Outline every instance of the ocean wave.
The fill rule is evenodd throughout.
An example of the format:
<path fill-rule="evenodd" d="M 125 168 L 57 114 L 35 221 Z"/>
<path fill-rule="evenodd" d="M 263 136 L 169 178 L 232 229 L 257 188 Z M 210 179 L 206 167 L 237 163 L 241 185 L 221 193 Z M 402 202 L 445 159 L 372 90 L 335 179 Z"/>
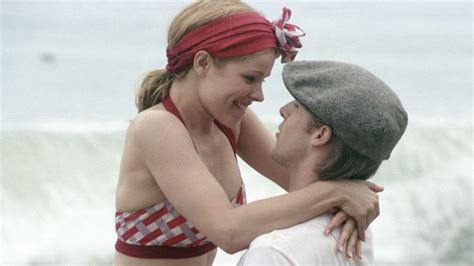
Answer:
<path fill-rule="evenodd" d="M 115 239 L 114 228 L 114 196 L 127 122 L 109 124 L 89 123 L 85 126 L 65 123 L 25 129 L 3 130 L 1 139 L 2 153 L 2 238 L 3 253 L 0 264 L 36 265 L 41 264 L 110 264 Z M 372 180 L 384 186 L 385 190 L 381 195 L 382 214 L 373 225 L 376 242 L 376 257 L 379 265 L 394 264 L 409 264 L 418 265 L 450 263 L 472 263 L 472 242 L 469 237 L 473 235 L 472 204 L 472 126 L 458 127 L 438 125 L 423 126 L 412 123 L 389 159 Z M 247 184 L 250 201 L 282 193 L 273 187 L 248 166 L 242 163 L 242 175 Z M 276 130 L 276 123 L 268 123 L 269 130 Z M 239 259 L 229 256 L 225 262 L 230 263 Z"/>

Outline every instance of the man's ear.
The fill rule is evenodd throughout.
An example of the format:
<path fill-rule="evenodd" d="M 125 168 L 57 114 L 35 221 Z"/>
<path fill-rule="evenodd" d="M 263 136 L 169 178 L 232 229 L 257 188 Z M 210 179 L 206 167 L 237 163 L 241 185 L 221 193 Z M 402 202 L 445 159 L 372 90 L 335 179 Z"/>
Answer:
<path fill-rule="evenodd" d="M 332 136 L 332 131 L 330 127 L 326 125 L 322 125 L 312 133 L 312 139 L 311 139 L 313 147 L 314 146 L 319 146 L 326 145 L 330 140 Z"/>
<path fill-rule="evenodd" d="M 205 76 L 212 62 L 212 58 L 210 54 L 207 52 L 202 50 L 198 52 L 197 52 L 194 58 L 193 65 L 193 67 L 198 76 L 201 77 Z"/>

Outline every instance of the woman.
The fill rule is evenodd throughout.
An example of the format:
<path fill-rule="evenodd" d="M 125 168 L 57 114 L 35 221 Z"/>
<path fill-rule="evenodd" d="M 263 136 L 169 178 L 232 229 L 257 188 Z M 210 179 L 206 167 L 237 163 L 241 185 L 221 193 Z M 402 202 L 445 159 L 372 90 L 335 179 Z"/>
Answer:
<path fill-rule="evenodd" d="M 297 28 L 286 23 L 291 13 L 286 9 L 274 29 L 272 24 L 247 5 L 238 1 L 200 1 L 191 4 L 177 15 L 170 26 L 167 51 L 168 63 L 166 70 L 153 71 L 146 77 L 137 96 L 138 115 L 128 127 L 116 195 L 116 226 L 118 237 L 114 264 L 123 265 L 211 265 L 216 253 L 216 245 L 230 253 L 245 249 L 257 235 L 299 223 L 336 207 L 343 210 L 337 217 L 353 216 L 346 223 L 341 242 L 346 242 L 352 230 L 358 230 L 361 239 L 367 226 L 378 214 L 378 202 L 376 194 L 372 190 L 379 191 L 380 187 L 367 183 L 345 182 L 319 182 L 306 188 L 281 196 L 259 201 L 245 205 L 245 188 L 237 165 L 236 154 L 263 175 L 288 190 L 288 173 L 271 159 L 269 153 L 275 141 L 248 106 L 254 101 L 263 101 L 262 82 L 270 74 L 276 57 L 281 53 L 283 61 L 293 60 L 296 46 L 300 46 Z M 343 219 L 335 219 L 331 226 L 339 225 Z M 285 36 L 282 28 L 291 33 Z M 358 229 L 353 228 L 356 220 Z"/>

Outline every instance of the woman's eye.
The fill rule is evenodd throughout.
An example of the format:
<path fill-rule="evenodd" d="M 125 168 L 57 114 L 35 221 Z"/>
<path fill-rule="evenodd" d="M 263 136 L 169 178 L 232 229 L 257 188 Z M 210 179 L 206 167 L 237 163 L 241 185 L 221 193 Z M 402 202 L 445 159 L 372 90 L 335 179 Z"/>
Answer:
<path fill-rule="evenodd" d="M 251 83 L 255 81 L 255 78 L 251 76 L 243 76 L 245 80 L 247 83 Z"/>

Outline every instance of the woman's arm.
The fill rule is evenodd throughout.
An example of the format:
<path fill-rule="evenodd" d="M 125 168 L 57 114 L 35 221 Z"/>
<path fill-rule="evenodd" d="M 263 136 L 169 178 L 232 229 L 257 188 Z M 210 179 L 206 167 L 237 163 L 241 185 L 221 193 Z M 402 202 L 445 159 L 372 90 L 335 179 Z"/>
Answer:
<path fill-rule="evenodd" d="M 270 153 L 276 142 L 276 137 L 269 132 L 251 109 L 248 108 L 240 124 L 240 128 L 235 130 L 238 141 L 237 142 L 237 150 L 239 155 L 244 161 L 261 174 L 277 184 L 288 192 L 289 181 L 288 183 L 288 172 L 284 167 L 272 160 Z"/>
<path fill-rule="evenodd" d="M 281 196 L 259 201 L 237 208 L 232 208 L 227 196 L 223 189 L 208 170 L 197 154 L 190 137 L 183 125 L 171 114 L 159 111 L 142 113 L 139 118 L 132 122 L 130 129 L 130 136 L 143 152 L 146 163 L 164 194 L 177 210 L 195 225 L 208 238 L 227 252 L 232 253 L 246 248 L 252 240 L 259 235 L 276 229 L 283 228 L 299 223 L 324 212 L 332 207 L 345 205 L 347 200 L 343 193 L 335 193 L 333 182 L 319 182 L 298 191 Z M 364 209 L 358 209 L 353 212 L 364 213 Z M 371 192 L 364 184 L 359 189 L 364 188 Z"/>

